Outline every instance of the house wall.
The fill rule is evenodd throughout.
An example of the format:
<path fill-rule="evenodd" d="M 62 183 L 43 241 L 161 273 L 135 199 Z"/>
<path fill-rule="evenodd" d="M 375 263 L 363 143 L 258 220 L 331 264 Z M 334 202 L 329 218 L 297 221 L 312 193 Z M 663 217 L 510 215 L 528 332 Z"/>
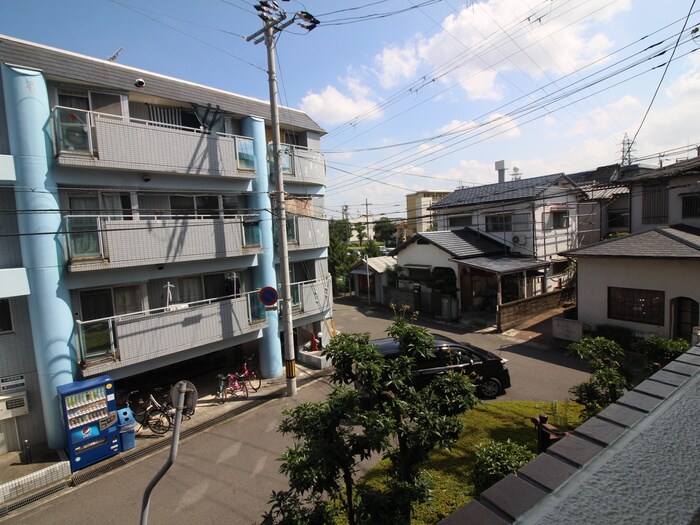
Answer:
<path fill-rule="evenodd" d="M 577 259 L 578 287 L 578 317 L 581 322 L 592 325 L 607 324 L 622 326 L 638 332 L 652 333 L 667 337 L 671 336 L 671 301 L 677 297 L 688 297 L 700 302 L 700 265 L 698 261 L 610 258 L 588 258 L 582 257 Z M 665 291 L 664 326 L 641 323 L 626 322 L 608 318 L 608 287 L 617 287 L 654 290 L 661 290 Z"/>
<path fill-rule="evenodd" d="M 635 233 L 645 231 L 664 226 L 682 223 L 691 226 L 700 227 L 700 217 L 682 218 L 682 194 L 700 193 L 700 187 L 698 184 L 698 177 L 694 175 L 688 175 L 690 176 L 678 177 L 668 180 L 668 218 L 665 223 L 647 224 L 643 224 L 643 186 L 641 183 L 633 184 L 630 190 L 630 232 Z"/>

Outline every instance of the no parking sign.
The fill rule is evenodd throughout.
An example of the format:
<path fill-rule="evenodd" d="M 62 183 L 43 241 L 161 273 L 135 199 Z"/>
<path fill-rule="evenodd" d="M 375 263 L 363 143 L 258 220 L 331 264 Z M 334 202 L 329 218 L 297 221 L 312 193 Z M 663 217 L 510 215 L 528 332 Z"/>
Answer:
<path fill-rule="evenodd" d="M 259 299 L 262 304 L 268 307 L 272 307 L 277 303 L 278 299 L 278 293 L 276 289 L 272 287 L 268 286 L 260 289 L 259 294 Z"/>

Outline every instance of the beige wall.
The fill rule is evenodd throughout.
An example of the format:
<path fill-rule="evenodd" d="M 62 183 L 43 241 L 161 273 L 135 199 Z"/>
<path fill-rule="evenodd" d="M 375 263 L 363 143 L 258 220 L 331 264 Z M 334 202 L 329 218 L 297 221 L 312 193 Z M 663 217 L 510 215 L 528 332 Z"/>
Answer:
<path fill-rule="evenodd" d="M 677 297 L 688 297 L 700 302 L 700 261 L 665 260 L 649 259 L 598 258 L 577 258 L 578 286 L 578 320 L 587 324 L 612 324 L 629 328 L 636 331 L 654 333 L 667 337 L 671 336 L 671 301 Z M 630 322 L 608 319 L 607 314 L 608 308 L 607 299 L 608 287 L 618 287 L 665 291 L 664 326 Z"/>

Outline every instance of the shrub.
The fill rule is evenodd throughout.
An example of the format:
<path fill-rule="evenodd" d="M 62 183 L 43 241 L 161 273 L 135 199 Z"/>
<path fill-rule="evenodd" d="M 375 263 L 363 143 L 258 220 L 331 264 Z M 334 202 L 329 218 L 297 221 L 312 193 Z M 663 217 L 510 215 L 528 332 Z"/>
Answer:
<path fill-rule="evenodd" d="M 609 367 L 618 368 L 625 354 L 623 348 L 615 341 L 602 337 L 584 337 L 581 341 L 570 344 L 568 350 L 587 362 L 594 371 Z"/>
<path fill-rule="evenodd" d="M 636 340 L 634 333 L 631 329 L 625 327 L 610 325 L 598 325 L 592 335 L 596 337 L 603 337 L 615 341 L 621 346 L 626 349 L 630 349 Z"/>
<path fill-rule="evenodd" d="M 634 350 L 644 355 L 647 362 L 647 370 L 650 372 L 660 369 L 673 360 L 690 349 L 690 345 L 687 341 L 680 339 L 669 339 L 658 336 L 653 336 L 649 338 L 638 342 L 634 346 Z"/>
<path fill-rule="evenodd" d="M 603 368 L 594 371 L 589 380 L 583 383 L 574 386 L 568 391 L 574 396 L 574 400 L 585 407 L 581 415 L 582 419 L 586 420 L 594 416 L 603 409 L 617 400 L 624 394 L 626 382 L 623 376 L 616 370 L 612 368 Z"/>
<path fill-rule="evenodd" d="M 476 453 L 476 462 L 472 475 L 476 494 L 480 493 L 509 474 L 513 474 L 524 465 L 535 457 L 536 455 L 526 447 L 515 443 L 509 440 L 504 441 L 490 441 L 479 446 Z"/>

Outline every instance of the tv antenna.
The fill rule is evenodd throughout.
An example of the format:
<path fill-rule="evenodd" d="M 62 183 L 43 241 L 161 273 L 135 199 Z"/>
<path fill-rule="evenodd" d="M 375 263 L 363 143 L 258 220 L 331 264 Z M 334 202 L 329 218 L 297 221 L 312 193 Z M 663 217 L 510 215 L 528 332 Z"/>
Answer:
<path fill-rule="evenodd" d="M 116 51 L 113 54 L 107 58 L 107 60 L 111 62 L 115 62 L 118 56 L 124 48 L 125 47 L 121 47 Z"/>

